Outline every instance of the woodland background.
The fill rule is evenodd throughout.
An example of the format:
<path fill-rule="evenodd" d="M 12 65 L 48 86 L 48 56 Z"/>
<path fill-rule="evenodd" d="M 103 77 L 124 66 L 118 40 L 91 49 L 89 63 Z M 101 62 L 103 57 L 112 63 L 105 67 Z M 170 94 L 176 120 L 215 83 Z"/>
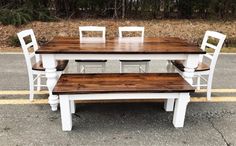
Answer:
<path fill-rule="evenodd" d="M 236 42 L 236 0 L 0 0 L 0 49 L 19 46 L 19 44 L 16 33 L 24 29 L 33 28 L 39 43 L 42 44 L 48 41 L 57 35 L 74 36 L 78 36 L 78 25 L 99 25 L 107 27 L 107 38 L 117 37 L 117 30 L 119 26 L 136 25 L 145 27 L 145 37 L 172 36 L 180 37 L 194 43 L 200 43 L 205 31 L 210 30 L 218 31 L 227 34 L 226 46 L 235 46 Z"/>

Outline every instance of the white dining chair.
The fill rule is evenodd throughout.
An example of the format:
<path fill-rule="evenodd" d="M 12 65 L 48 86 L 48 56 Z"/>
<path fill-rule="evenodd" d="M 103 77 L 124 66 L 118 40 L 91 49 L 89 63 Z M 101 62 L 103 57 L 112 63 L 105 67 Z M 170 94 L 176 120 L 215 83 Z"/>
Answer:
<path fill-rule="evenodd" d="M 95 26 L 80 26 L 79 28 L 80 42 L 81 44 L 86 43 L 96 44 L 97 43 L 104 43 L 105 45 L 106 40 L 105 36 L 106 32 L 106 28 L 105 27 Z M 96 68 L 100 69 L 103 74 L 105 72 L 106 64 L 107 60 L 76 60 L 77 63 L 78 61 L 78 65 L 77 67 L 79 72 L 84 73 L 88 72 L 87 71 L 87 69 Z M 101 33 L 101 36 L 85 36 L 84 33 L 86 32 L 96 32 Z M 92 33 L 91 35 L 93 35 Z"/>
<path fill-rule="evenodd" d="M 135 44 L 143 43 L 144 39 L 144 27 L 132 26 L 128 26 L 126 27 L 119 27 L 119 37 L 118 39 L 119 43 L 137 43 Z M 138 68 L 138 72 L 142 73 L 144 72 L 148 72 L 149 70 L 149 64 L 150 60 L 142 60 L 136 59 L 138 60 L 120 60 L 120 71 L 121 73 L 125 72 L 125 68 L 131 67 L 136 68 Z M 141 35 L 137 37 L 138 36 L 126 36 L 122 35 L 126 32 L 140 32 L 141 34 Z M 133 49 L 135 49 L 134 47 Z"/>
<path fill-rule="evenodd" d="M 35 54 L 35 51 L 39 48 L 33 31 L 32 29 L 28 29 L 30 30 L 25 30 L 18 33 L 17 34 L 19 40 L 23 51 L 26 62 L 28 74 L 29 82 L 29 86 L 30 94 L 29 99 L 32 101 L 34 97 L 34 91 L 35 87 L 37 87 L 37 91 L 41 91 L 41 87 L 46 87 L 46 85 L 45 84 L 41 84 L 41 78 L 45 78 L 45 68 L 43 68 L 41 57 L 39 54 Z M 57 67 L 56 67 L 58 75 L 60 75 L 64 69 L 65 69 L 68 63 L 68 61 L 64 60 L 58 60 L 57 63 Z"/>
<path fill-rule="evenodd" d="M 210 48 L 215 51 L 214 52 L 213 55 L 209 54 L 209 53 L 202 55 L 199 56 L 199 63 L 197 68 L 195 69 L 194 76 L 196 78 L 196 84 L 193 84 L 193 86 L 197 87 L 198 90 L 200 90 L 200 88 L 204 86 L 207 87 L 207 99 L 210 100 L 211 98 L 212 80 L 213 80 L 214 70 L 216 65 L 217 59 L 219 55 L 220 51 L 223 46 L 224 41 L 226 37 L 226 35 L 217 32 L 211 31 L 206 31 L 205 35 L 202 42 L 201 48 L 202 50 L 206 50 L 206 48 Z M 183 62 L 184 61 L 171 61 L 177 71 L 181 74 L 183 74 L 184 69 Z M 209 39 L 217 39 L 218 41 L 218 43 L 217 44 L 213 44 L 209 42 Z M 201 83 L 202 80 L 205 83 Z M 208 60 L 208 62 L 205 61 Z"/>

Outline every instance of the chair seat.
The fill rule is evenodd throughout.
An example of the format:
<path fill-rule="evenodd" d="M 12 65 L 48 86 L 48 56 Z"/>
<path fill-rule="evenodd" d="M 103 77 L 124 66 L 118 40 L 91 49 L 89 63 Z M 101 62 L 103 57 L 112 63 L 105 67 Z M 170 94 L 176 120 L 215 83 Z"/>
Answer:
<path fill-rule="evenodd" d="M 151 60 L 119 60 L 122 62 L 149 62 Z"/>
<path fill-rule="evenodd" d="M 67 60 L 58 60 L 57 63 L 57 68 L 56 66 L 57 71 L 63 71 L 66 67 L 69 61 Z M 32 70 L 43 71 L 45 71 L 45 67 L 44 69 L 42 61 L 40 61 L 36 63 L 32 66 Z"/>
<path fill-rule="evenodd" d="M 107 60 L 74 60 L 77 62 L 107 62 Z"/>
<path fill-rule="evenodd" d="M 198 65 L 197 69 L 196 67 L 195 69 L 196 73 L 198 71 L 205 71 L 210 70 L 210 69 L 209 65 L 208 65 L 204 63 L 200 62 Z M 175 60 L 171 61 L 173 65 L 175 65 L 179 70 L 184 71 L 184 67 L 183 62 L 185 61 L 179 60 Z"/>

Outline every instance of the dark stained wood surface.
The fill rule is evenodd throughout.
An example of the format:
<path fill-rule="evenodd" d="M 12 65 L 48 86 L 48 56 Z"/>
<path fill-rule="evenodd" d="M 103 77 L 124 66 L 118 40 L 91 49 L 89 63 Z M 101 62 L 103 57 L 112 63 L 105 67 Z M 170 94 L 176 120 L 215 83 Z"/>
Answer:
<path fill-rule="evenodd" d="M 56 70 L 59 71 L 63 71 L 66 67 L 68 63 L 68 60 L 57 60 L 57 65 Z M 32 70 L 45 71 L 45 67 L 44 69 L 42 61 L 40 61 L 36 63 L 32 66 Z"/>
<path fill-rule="evenodd" d="M 197 67 L 198 68 L 195 68 L 196 73 L 198 71 L 205 71 L 210 70 L 210 69 L 209 65 L 201 62 L 200 61 Z M 184 71 L 184 67 L 185 68 L 183 64 L 183 61 L 179 60 L 174 60 L 176 61 L 171 61 L 173 65 L 175 65 L 179 70 Z"/>
<path fill-rule="evenodd" d="M 175 73 L 126 73 L 122 74 L 114 73 L 107 74 L 63 74 L 58 81 L 53 91 L 53 94 L 77 94 L 100 93 L 124 93 L 128 92 L 139 93 L 154 93 L 177 92 L 193 92 L 194 88 L 185 81 L 179 74 Z"/>
<path fill-rule="evenodd" d="M 77 62 L 107 62 L 107 60 L 74 60 Z"/>
<path fill-rule="evenodd" d="M 106 43 L 80 43 L 79 38 L 61 37 L 55 37 L 53 40 L 46 44 L 36 51 L 36 54 L 75 54 L 73 53 L 82 54 L 90 53 L 97 54 L 205 54 L 206 52 L 200 49 L 199 48 L 198 46 L 188 43 L 184 40 L 182 40 L 178 38 L 171 37 L 149 38 L 145 38 L 143 43 L 119 43 L 118 39 L 107 40 Z"/>

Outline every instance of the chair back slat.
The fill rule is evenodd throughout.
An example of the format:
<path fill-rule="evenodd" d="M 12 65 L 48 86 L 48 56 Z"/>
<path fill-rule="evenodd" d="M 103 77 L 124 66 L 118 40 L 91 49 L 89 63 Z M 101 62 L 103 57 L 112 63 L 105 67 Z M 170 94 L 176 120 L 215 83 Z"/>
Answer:
<path fill-rule="evenodd" d="M 105 43 L 106 39 L 105 36 L 106 32 L 106 28 L 105 27 L 95 26 L 80 26 L 79 29 L 80 39 L 80 43 Z M 101 32 L 102 34 L 102 36 L 100 37 L 90 37 L 92 36 L 87 37 L 83 35 L 83 32 Z"/>
<path fill-rule="evenodd" d="M 213 49 L 217 50 L 215 49 L 217 49 L 217 46 L 214 45 L 209 43 L 206 43 L 205 46 L 206 47 Z"/>
<path fill-rule="evenodd" d="M 144 40 L 144 27 L 132 26 L 128 26 L 124 27 L 119 27 L 119 42 L 123 43 L 127 42 L 125 43 L 137 43 L 141 42 L 141 44 Z M 123 32 L 141 32 L 141 36 L 137 37 L 124 37 Z"/>
<path fill-rule="evenodd" d="M 211 60 L 213 59 L 213 55 L 212 55 L 208 53 L 203 56 L 206 57 Z"/>

